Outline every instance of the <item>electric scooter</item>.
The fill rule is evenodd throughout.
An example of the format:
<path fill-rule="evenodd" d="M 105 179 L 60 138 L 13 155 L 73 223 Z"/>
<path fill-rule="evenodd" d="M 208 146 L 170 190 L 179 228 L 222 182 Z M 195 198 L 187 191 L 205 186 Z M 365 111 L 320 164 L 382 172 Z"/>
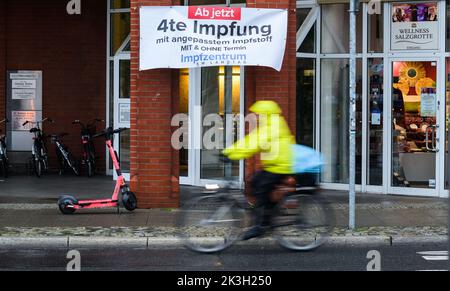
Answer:
<path fill-rule="evenodd" d="M 113 194 L 111 199 L 85 200 L 78 200 L 74 197 L 69 195 L 64 195 L 59 198 L 58 203 L 60 211 L 64 214 L 71 214 L 80 209 L 104 208 L 109 207 L 119 207 L 119 200 L 118 202 L 119 191 L 122 195 L 122 205 L 129 211 L 134 211 L 137 207 L 137 199 L 134 193 L 130 191 L 130 189 L 125 180 L 120 169 L 118 156 L 112 145 L 113 135 L 128 129 L 125 128 L 114 129 L 110 127 L 92 136 L 93 138 L 105 136 L 106 140 L 106 145 L 109 151 L 110 156 L 113 162 L 114 168 L 118 176 Z"/>

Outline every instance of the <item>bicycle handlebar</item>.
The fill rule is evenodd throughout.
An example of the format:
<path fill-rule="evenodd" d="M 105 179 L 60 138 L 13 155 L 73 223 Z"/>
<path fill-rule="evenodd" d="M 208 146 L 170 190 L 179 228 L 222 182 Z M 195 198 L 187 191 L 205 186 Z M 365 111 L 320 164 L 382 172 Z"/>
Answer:
<path fill-rule="evenodd" d="M 107 136 L 107 137 L 114 134 L 119 133 L 125 130 L 128 130 L 128 128 L 122 128 L 114 129 L 111 127 L 109 127 L 104 130 L 98 133 L 93 135 L 92 137 L 94 138 L 102 136 Z"/>
<path fill-rule="evenodd" d="M 34 121 L 28 121 L 28 120 L 23 123 L 22 126 L 24 126 L 28 124 L 29 123 L 33 124 L 37 124 L 42 123 L 46 121 L 53 123 L 54 121 L 50 118 L 45 118 L 40 121 L 32 122 Z"/>
<path fill-rule="evenodd" d="M 105 120 L 97 118 L 94 119 L 86 125 L 88 126 L 94 125 L 97 122 L 105 122 Z M 82 126 L 82 127 L 86 127 L 87 126 L 79 120 L 75 120 L 71 123 L 73 124 L 75 124 L 73 125 L 78 124 Z"/>

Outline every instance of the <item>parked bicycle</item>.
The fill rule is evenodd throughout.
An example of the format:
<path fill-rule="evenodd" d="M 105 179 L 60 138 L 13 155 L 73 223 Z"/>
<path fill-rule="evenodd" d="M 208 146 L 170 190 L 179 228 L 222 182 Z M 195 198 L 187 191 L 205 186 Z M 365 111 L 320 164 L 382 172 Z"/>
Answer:
<path fill-rule="evenodd" d="M 24 121 L 23 126 L 30 124 L 35 125 L 29 131 L 34 134 L 33 140 L 32 151 L 32 161 L 34 172 L 37 177 L 41 177 L 42 173 L 48 171 L 49 166 L 48 161 L 48 153 L 45 141 L 46 136 L 43 132 L 40 127 L 44 122 L 54 122 L 49 118 L 45 118 L 40 121 L 35 122 L 29 121 Z"/>
<path fill-rule="evenodd" d="M 2 173 L 3 177 L 7 178 L 8 176 L 9 161 L 7 155 L 6 135 L 1 135 L 2 131 L 0 128 L 0 170 Z M 4 123 L 9 123 L 8 119 L 4 119 L 0 121 L 0 125 Z"/>
<path fill-rule="evenodd" d="M 68 135 L 67 133 L 60 133 L 62 134 L 54 135 L 50 135 L 52 143 L 54 143 L 57 157 L 59 164 L 60 168 L 59 170 L 59 174 L 62 175 L 64 174 L 67 167 L 69 167 L 78 177 L 79 173 L 78 166 L 75 159 L 74 159 L 72 154 L 69 152 L 68 147 L 63 144 L 60 140 L 60 138 L 61 138 Z"/>
<path fill-rule="evenodd" d="M 93 136 L 96 132 L 96 124 L 99 122 L 104 122 L 104 120 L 97 118 L 86 124 L 82 123 L 79 119 L 72 122 L 72 124 L 80 125 L 81 129 L 81 137 L 83 149 L 82 159 L 81 160 L 81 164 L 85 167 L 87 176 L 92 177 L 95 173 L 96 152 L 93 140 Z"/>
<path fill-rule="evenodd" d="M 229 247 L 241 238 L 249 212 L 255 210 L 248 207 L 248 203 L 240 190 L 233 190 L 233 182 L 227 181 L 225 187 L 206 191 L 205 195 L 193 198 L 182 206 L 179 218 L 180 234 L 185 246 L 193 251 L 205 253 L 219 252 Z M 315 249 L 323 244 L 328 237 L 331 230 L 332 213 L 327 209 L 323 199 L 318 193 L 317 187 L 305 187 L 296 189 L 293 185 L 280 185 L 273 193 L 273 199 L 278 199 L 272 215 L 270 230 L 279 244 L 289 250 L 302 251 L 307 251 Z"/>

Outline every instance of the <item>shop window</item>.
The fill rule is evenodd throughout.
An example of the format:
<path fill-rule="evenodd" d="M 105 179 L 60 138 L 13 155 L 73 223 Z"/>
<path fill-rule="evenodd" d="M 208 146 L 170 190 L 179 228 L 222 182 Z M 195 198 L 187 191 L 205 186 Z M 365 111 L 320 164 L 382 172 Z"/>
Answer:
<path fill-rule="evenodd" d="M 383 169 L 383 75 L 384 71 L 382 58 L 378 58 L 376 59 L 368 59 L 368 129 L 367 160 L 367 185 L 382 185 Z"/>
<path fill-rule="evenodd" d="M 316 28 L 315 23 L 312 28 L 310 30 L 300 46 L 297 52 L 306 53 L 315 53 L 316 51 L 316 45 L 315 32 Z"/>
<path fill-rule="evenodd" d="M 131 41 L 129 39 L 123 48 L 123 52 L 130 52 L 130 45 Z"/>
<path fill-rule="evenodd" d="M 204 123 L 202 127 L 203 143 L 200 155 L 200 175 L 201 179 L 214 179 L 235 178 L 239 178 L 239 161 L 224 162 L 219 158 L 220 147 L 228 146 L 237 141 L 239 132 L 240 94 L 240 67 L 206 67 L 201 69 L 201 93 L 202 119 Z M 213 127 L 219 125 L 223 134 L 214 134 L 212 138 L 212 144 L 208 146 L 207 137 Z M 204 122 L 215 115 L 221 117 L 220 124 Z M 217 148 L 213 145 L 220 146 Z"/>
<path fill-rule="evenodd" d="M 322 53 L 349 53 L 349 4 L 333 4 L 331 5 L 322 5 L 321 26 L 322 26 L 321 41 Z M 356 25 L 357 29 L 356 33 L 357 35 L 356 40 L 357 52 L 362 52 L 362 13 L 360 12 L 357 16 L 357 21 Z"/>
<path fill-rule="evenodd" d="M 446 9 L 446 51 L 449 52 L 450 52 L 450 4 L 447 0 Z"/>
<path fill-rule="evenodd" d="M 392 92 L 392 159 L 392 186 L 403 187 L 436 188 L 436 175 L 435 171 L 436 163 L 436 147 L 435 130 L 437 122 L 436 117 L 436 88 L 437 66 L 436 62 L 427 61 L 417 62 L 393 62 L 392 81 L 393 85 Z"/>
<path fill-rule="evenodd" d="M 376 14 L 378 13 L 368 15 L 368 52 L 373 53 L 383 53 L 383 41 L 384 37 L 383 32 L 384 27 L 383 16 L 383 7 L 381 7 L 381 14 Z"/>
<path fill-rule="evenodd" d="M 119 134 L 119 139 L 120 143 L 119 145 L 120 149 L 119 153 L 120 165 L 122 171 L 125 172 L 129 172 L 130 170 L 130 132 L 129 130 L 125 130 Z"/>
<path fill-rule="evenodd" d="M 448 144 L 449 140 L 448 139 L 449 125 L 450 103 L 450 58 L 446 58 L 446 70 L 445 74 L 446 78 L 446 108 L 445 106 L 446 112 L 446 116 L 445 127 L 446 125 L 445 136 L 446 141 L 445 144 L 445 189 L 449 189 L 448 174 Z"/>
<path fill-rule="evenodd" d="M 297 114 L 296 119 L 297 123 L 296 132 L 297 143 L 313 147 L 314 145 L 314 125 L 315 109 L 314 105 L 315 87 L 315 59 L 297 58 L 297 98 L 296 102 L 297 106 Z"/>
<path fill-rule="evenodd" d="M 120 93 L 119 98 L 126 98 L 126 99 L 130 98 L 130 60 L 121 60 L 119 66 L 120 64 L 120 73 L 119 71 L 120 77 Z"/>
<path fill-rule="evenodd" d="M 130 0 L 110 0 L 110 8 L 113 9 L 123 9 L 130 8 Z"/>
<path fill-rule="evenodd" d="M 308 13 L 312 10 L 308 8 L 304 9 L 297 9 L 296 13 L 297 23 L 297 31 L 298 31 L 303 23 L 307 17 Z"/>
<path fill-rule="evenodd" d="M 315 42 L 315 30 L 316 28 L 315 23 L 310 29 L 301 44 L 297 52 L 308 53 L 314 53 L 316 52 L 315 47 L 316 49 Z M 306 19 L 311 10 L 312 9 L 297 9 L 297 31 L 298 31 Z"/>
<path fill-rule="evenodd" d="M 110 52 L 111 56 L 114 56 L 122 45 L 130 33 L 130 13 L 110 13 L 111 20 L 110 25 L 111 32 L 110 37 L 110 48 L 111 48 Z"/>
<path fill-rule="evenodd" d="M 179 96 L 180 100 L 179 103 L 179 113 L 189 114 L 189 69 L 180 69 L 179 78 Z M 187 147 L 184 147 L 179 150 L 179 157 L 180 161 L 179 170 L 179 175 L 182 177 L 187 177 L 189 173 L 189 151 Z M 181 143 L 188 142 L 183 140 L 183 135 L 181 135 L 179 142 Z M 183 126 L 183 121 L 180 121 L 180 127 Z"/>
<path fill-rule="evenodd" d="M 320 149 L 326 161 L 326 165 L 321 177 L 321 181 L 325 183 L 348 183 L 349 155 L 349 91 L 349 59 L 322 59 L 321 66 L 321 91 L 320 134 L 321 144 Z M 362 130 L 362 103 L 361 99 L 362 87 L 362 72 L 361 60 L 357 60 L 356 85 L 356 159 L 356 183 L 361 184 L 361 176 L 362 138 L 361 134 Z"/>
<path fill-rule="evenodd" d="M 109 105 L 108 103 L 109 117 L 108 124 L 113 126 L 114 122 L 114 63 L 113 61 L 109 61 Z M 108 154 L 109 164 L 109 170 L 113 171 L 113 163 L 111 158 Z"/>

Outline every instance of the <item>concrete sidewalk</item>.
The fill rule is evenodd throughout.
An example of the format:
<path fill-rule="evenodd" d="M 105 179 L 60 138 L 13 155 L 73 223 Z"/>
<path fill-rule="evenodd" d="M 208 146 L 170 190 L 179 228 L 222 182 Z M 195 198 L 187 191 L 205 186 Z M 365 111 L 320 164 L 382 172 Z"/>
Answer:
<path fill-rule="evenodd" d="M 60 194 L 65 193 L 77 194 L 79 198 L 92 198 L 109 197 L 115 183 L 108 177 L 96 177 L 92 178 L 51 176 L 40 178 L 30 177 L 13 177 L 4 182 L 0 182 L 0 236 L 4 238 L 22 237 L 57 237 L 61 238 L 78 237 L 154 238 L 169 238 L 177 235 L 176 221 L 179 209 L 139 209 L 133 212 L 128 212 L 124 209 L 85 210 L 81 210 L 72 215 L 62 215 L 57 208 L 56 202 Z M 392 241 L 392 237 L 416 237 L 425 238 L 438 237 L 442 239 L 447 233 L 447 199 L 367 194 L 358 194 L 356 216 L 357 230 L 347 231 L 348 216 L 347 193 L 343 191 L 325 191 L 321 192 L 326 198 L 333 213 L 336 227 L 333 233 L 333 237 L 381 237 Z M 193 187 L 181 187 L 181 204 L 201 190 Z"/>

